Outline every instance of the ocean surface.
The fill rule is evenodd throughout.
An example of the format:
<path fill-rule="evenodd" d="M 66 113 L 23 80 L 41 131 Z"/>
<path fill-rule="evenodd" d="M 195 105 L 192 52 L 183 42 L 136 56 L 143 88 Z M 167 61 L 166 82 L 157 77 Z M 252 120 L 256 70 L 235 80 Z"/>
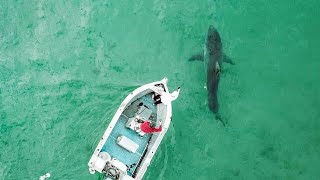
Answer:
<path fill-rule="evenodd" d="M 319 0 L 256 0 L 204 0 L 200 1 L 190 0 L 114 0 L 79 1 L 29 0 L 1 0 L 0 5 L 0 180 L 38 179 L 42 175 L 50 171 L 51 176 L 48 180 L 96 180 L 101 178 L 98 174 L 90 175 L 87 164 L 99 140 L 118 107 L 127 94 L 141 85 L 168 77 L 171 91 L 181 86 L 180 96 L 173 104 L 173 121 L 144 178 L 146 180 L 191 180 L 266 179 L 311 180 L 320 178 L 320 39 Z M 202 62 L 188 62 L 189 56 L 202 51 L 209 24 L 214 25 L 220 33 L 225 54 L 231 57 L 235 65 L 224 64 L 218 93 L 221 115 L 229 124 L 224 128 L 207 107 L 206 73 Z"/>

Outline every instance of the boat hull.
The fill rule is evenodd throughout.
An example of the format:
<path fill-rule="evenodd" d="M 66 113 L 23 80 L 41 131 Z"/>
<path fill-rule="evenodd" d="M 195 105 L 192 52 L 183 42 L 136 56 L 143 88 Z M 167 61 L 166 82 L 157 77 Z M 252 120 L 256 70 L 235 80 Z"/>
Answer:
<path fill-rule="evenodd" d="M 116 177 L 119 179 L 133 179 L 138 180 L 142 179 L 154 155 L 169 127 L 171 120 L 172 110 L 171 103 L 166 105 L 162 104 L 155 105 L 152 96 L 158 92 L 160 86 L 164 91 L 169 92 L 167 85 L 167 79 L 165 78 L 160 81 L 158 81 L 141 86 L 129 94 L 122 102 L 108 126 L 96 148 L 88 163 L 90 173 L 94 174 L 97 170 L 100 173 L 112 174 L 113 172 L 106 172 L 106 167 L 108 164 L 116 169 L 120 175 Z M 157 133 L 145 134 L 134 128 L 136 127 L 131 127 L 131 121 L 138 117 L 144 119 L 154 120 L 152 119 L 160 120 L 162 128 L 162 131 Z M 113 165 L 117 163 L 117 167 Z"/>

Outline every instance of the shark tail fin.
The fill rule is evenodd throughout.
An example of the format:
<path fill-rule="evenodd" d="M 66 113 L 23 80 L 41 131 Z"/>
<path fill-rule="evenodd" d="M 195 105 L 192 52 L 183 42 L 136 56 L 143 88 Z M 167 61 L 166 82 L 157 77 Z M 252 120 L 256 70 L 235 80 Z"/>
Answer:
<path fill-rule="evenodd" d="M 217 121 L 221 122 L 224 127 L 226 127 L 228 125 L 228 121 L 226 121 L 226 120 L 222 118 L 220 114 L 216 114 L 215 118 L 216 118 Z"/>
<path fill-rule="evenodd" d="M 198 53 L 200 54 L 196 54 L 190 57 L 189 60 L 190 61 L 204 61 L 204 54 L 202 53 Z"/>

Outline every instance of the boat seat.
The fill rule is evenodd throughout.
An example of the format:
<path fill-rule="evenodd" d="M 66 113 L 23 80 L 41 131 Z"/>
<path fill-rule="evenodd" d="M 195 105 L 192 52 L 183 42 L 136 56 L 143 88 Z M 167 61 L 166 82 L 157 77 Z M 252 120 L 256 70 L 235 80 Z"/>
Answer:
<path fill-rule="evenodd" d="M 125 172 L 127 171 L 128 167 L 122 162 L 115 158 L 112 158 L 111 163 L 111 164 L 120 170 L 120 171 Z"/>
<path fill-rule="evenodd" d="M 95 171 L 97 171 L 101 173 L 102 173 L 103 170 L 107 162 L 108 161 L 104 159 L 98 156 L 97 155 L 95 162 L 94 161 L 94 166 L 93 166 Z"/>
<path fill-rule="evenodd" d="M 136 152 L 139 147 L 139 145 L 127 137 L 123 135 L 120 135 L 117 139 L 117 141 L 116 141 L 118 145 L 119 145 L 130 152 L 135 153 L 136 153 Z"/>

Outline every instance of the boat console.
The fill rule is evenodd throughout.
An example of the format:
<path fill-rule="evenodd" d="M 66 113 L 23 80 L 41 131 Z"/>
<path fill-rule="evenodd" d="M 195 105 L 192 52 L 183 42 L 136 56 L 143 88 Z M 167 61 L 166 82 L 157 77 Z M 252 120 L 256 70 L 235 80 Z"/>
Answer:
<path fill-rule="evenodd" d="M 135 117 L 129 118 L 126 124 L 126 127 L 133 130 L 133 131 L 137 132 L 140 136 L 144 136 L 145 134 L 140 128 L 141 125 L 144 121 L 149 120 L 150 116 L 151 116 L 152 112 L 149 108 L 143 105 L 138 109 L 138 111 L 135 115 Z"/>

